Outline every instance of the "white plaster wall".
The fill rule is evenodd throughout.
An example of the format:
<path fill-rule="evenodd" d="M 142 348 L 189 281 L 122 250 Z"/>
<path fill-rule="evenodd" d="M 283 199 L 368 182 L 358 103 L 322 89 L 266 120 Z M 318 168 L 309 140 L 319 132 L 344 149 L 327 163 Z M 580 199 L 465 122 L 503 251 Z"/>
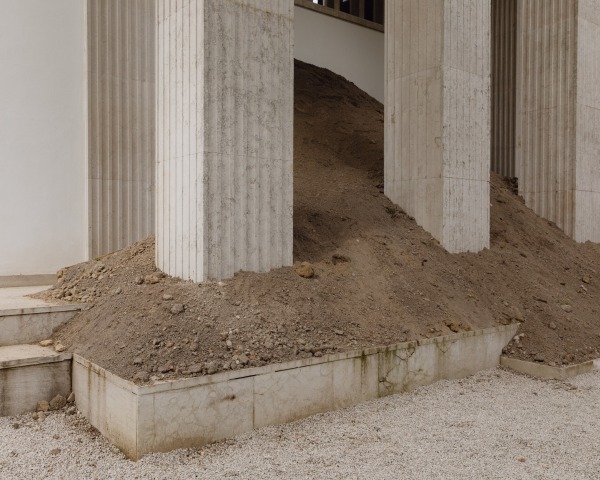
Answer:
<path fill-rule="evenodd" d="M 320 67 L 327 68 L 353 82 L 360 88 L 382 103 L 384 99 L 384 68 L 385 54 L 384 33 L 300 7 L 295 7 L 294 33 L 295 37 L 295 58 Z"/>
<path fill-rule="evenodd" d="M 87 245 L 86 230 L 85 119 L 84 84 L 85 72 L 84 3 L 80 0 L 0 0 L 0 276 L 51 273 L 63 266 L 85 260 Z"/>

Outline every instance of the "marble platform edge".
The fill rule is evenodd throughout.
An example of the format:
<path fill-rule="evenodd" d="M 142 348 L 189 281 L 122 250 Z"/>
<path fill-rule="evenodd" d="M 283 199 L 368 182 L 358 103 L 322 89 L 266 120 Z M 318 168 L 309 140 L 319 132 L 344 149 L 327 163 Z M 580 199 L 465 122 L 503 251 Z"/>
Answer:
<path fill-rule="evenodd" d="M 420 340 L 416 340 L 379 347 L 373 347 L 326 355 L 318 358 L 313 357 L 281 363 L 221 373 L 199 377 L 174 380 L 160 381 L 152 385 L 139 387 L 141 395 L 151 394 L 166 391 L 170 391 L 198 386 L 222 383 L 228 381 L 301 368 L 383 353 L 396 350 L 409 349 L 434 344 L 454 343 L 466 338 L 496 334 L 510 331 L 512 335 L 516 334 L 520 324 L 512 324 L 504 326 L 500 326 Z"/>
<path fill-rule="evenodd" d="M 147 453 L 171 451 L 180 448 L 192 448 L 235 436 L 263 426 L 287 423 L 316 414 L 335 410 L 392 394 L 405 392 L 441 380 L 465 377 L 499 365 L 501 352 L 519 328 L 519 324 L 412 342 L 405 342 L 391 346 L 337 354 L 197 378 L 170 381 L 150 386 L 138 386 L 113 374 L 78 355 L 74 355 L 72 367 L 72 387 L 78 407 L 91 424 L 130 459 L 137 460 Z"/>
<path fill-rule="evenodd" d="M 190 378 L 160 381 L 152 385 L 143 385 L 139 386 L 116 375 L 79 355 L 74 354 L 74 361 L 102 376 L 114 382 L 121 387 L 139 395 L 149 395 L 166 391 L 172 391 L 208 385 L 213 385 L 233 380 L 248 378 L 282 371 L 291 370 L 388 352 L 394 350 L 409 349 L 432 344 L 440 344 L 457 342 L 463 339 L 478 336 L 491 335 L 510 331 L 512 335 L 516 334 L 519 324 L 510 324 L 512 325 L 501 326 L 420 340 L 408 341 L 381 347 L 373 347 L 326 355 L 318 358 L 314 357 L 269 365 Z"/>
<path fill-rule="evenodd" d="M 560 367 L 553 367 L 548 365 L 502 356 L 500 359 L 500 365 L 513 371 L 533 377 L 543 379 L 566 380 L 574 377 L 592 372 L 596 370 L 600 370 L 600 359 L 592 360 L 573 365 Z"/>
<path fill-rule="evenodd" d="M 79 311 L 83 310 L 88 306 L 85 304 L 80 304 L 70 305 L 58 304 L 54 305 L 50 304 L 46 306 L 9 309 L 0 309 L 0 317 L 14 316 L 31 315 L 50 313 L 58 313 Z"/>
<path fill-rule="evenodd" d="M 71 361 L 73 356 L 70 352 L 57 353 L 50 355 L 34 355 L 12 360 L 2 360 L 2 350 L 9 347 L 0 347 L 0 370 L 47 364 L 53 363 L 57 363 L 65 361 Z"/>

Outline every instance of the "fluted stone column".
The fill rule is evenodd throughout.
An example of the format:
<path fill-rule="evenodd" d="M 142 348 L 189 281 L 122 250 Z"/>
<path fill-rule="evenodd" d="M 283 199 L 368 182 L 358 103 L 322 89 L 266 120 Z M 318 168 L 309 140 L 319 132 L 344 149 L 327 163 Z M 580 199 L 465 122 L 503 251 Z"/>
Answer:
<path fill-rule="evenodd" d="M 505 177 L 516 177 L 515 154 L 515 131 L 516 76 L 517 0 L 492 0 L 492 110 L 491 133 L 491 170 Z"/>
<path fill-rule="evenodd" d="M 597 49 L 600 44 L 600 4 L 595 0 L 556 0 L 550 1 L 518 0 L 516 161 L 519 189 L 529 207 L 541 216 L 554 222 L 569 235 L 578 241 L 600 241 L 600 56 Z"/>
<path fill-rule="evenodd" d="M 196 281 L 232 277 L 238 270 L 265 271 L 292 264 L 293 41 L 293 2 L 286 0 L 166 0 L 158 2 L 157 147 L 157 265 L 168 274 Z"/>
<path fill-rule="evenodd" d="M 386 52 L 385 191 L 387 196 L 411 215 L 450 252 L 478 251 L 489 246 L 490 103 L 490 47 L 491 9 L 490 0 L 396 0 L 386 3 Z"/>
<path fill-rule="evenodd" d="M 89 243 L 89 253 L 92 258 L 123 248 L 152 234 L 154 229 L 155 110 L 155 25 L 155 0 L 87 0 L 88 109 Z"/>

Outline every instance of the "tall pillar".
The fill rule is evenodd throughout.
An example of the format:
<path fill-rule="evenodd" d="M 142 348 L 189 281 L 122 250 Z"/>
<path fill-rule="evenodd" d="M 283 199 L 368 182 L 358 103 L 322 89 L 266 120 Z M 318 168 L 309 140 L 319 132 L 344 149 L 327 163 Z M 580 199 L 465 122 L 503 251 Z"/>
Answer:
<path fill-rule="evenodd" d="M 87 0 L 88 101 L 89 253 L 92 258 L 123 248 L 154 233 L 155 93 L 155 0 Z"/>
<path fill-rule="evenodd" d="M 600 89 L 597 82 L 600 77 L 600 57 L 597 51 L 600 40 L 600 10 L 596 0 L 556 0 L 550 1 L 518 0 L 517 119 L 516 161 L 520 192 L 529 207 L 541 216 L 554 222 L 569 235 L 579 241 L 600 241 Z"/>
<path fill-rule="evenodd" d="M 232 277 L 236 271 L 264 271 L 292 264 L 293 40 L 293 2 L 286 0 L 172 0 L 158 2 L 157 175 L 157 265 L 168 274 L 196 281 Z"/>
<path fill-rule="evenodd" d="M 490 37 L 491 19 L 490 0 L 397 0 L 386 3 L 386 58 L 385 185 L 386 195 L 411 215 L 450 252 L 478 251 L 489 246 L 490 102 Z"/>

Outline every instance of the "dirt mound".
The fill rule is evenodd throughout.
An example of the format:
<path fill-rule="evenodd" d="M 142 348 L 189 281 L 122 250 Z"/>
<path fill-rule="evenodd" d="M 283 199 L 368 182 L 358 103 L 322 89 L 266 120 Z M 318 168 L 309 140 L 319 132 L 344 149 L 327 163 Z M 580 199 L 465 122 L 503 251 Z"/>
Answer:
<path fill-rule="evenodd" d="M 154 267 L 154 246 L 152 238 L 105 257 L 61 271 L 59 282 L 47 295 L 69 301 L 87 302 L 92 306 L 55 333 L 55 337 L 72 350 L 123 377 L 139 381 L 214 373 L 220 371 L 452 333 L 520 321 L 523 338 L 507 347 L 508 354 L 525 359 L 561 364 L 600 357 L 600 324 L 598 298 L 600 246 L 576 244 L 553 225 L 533 214 L 511 190 L 512 186 L 494 174 L 491 187 L 491 249 L 477 254 L 451 255 L 383 195 L 383 106 L 353 85 L 330 71 L 296 62 L 294 190 L 294 255 L 296 262 L 310 262 L 316 276 L 304 279 L 291 267 L 264 274 L 240 273 L 228 282 L 209 282 L 199 285 L 164 276 Z"/>

